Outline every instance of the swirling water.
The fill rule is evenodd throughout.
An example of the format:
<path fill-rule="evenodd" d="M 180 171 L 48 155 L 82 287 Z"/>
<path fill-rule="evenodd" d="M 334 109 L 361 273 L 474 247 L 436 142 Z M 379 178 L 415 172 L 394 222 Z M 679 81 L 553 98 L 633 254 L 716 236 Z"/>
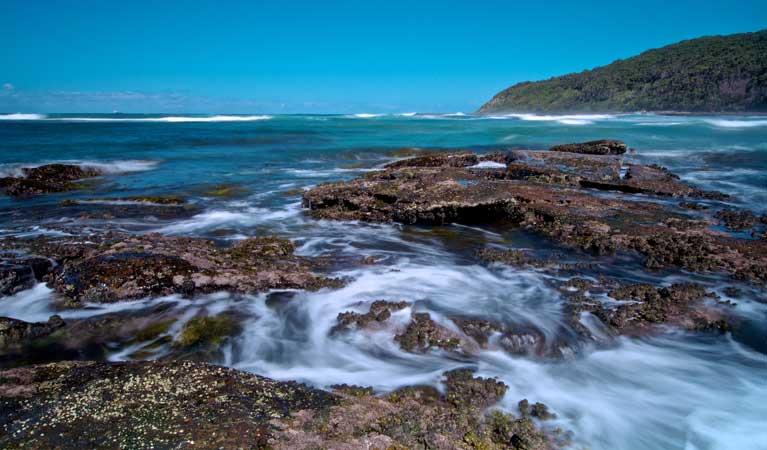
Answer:
<path fill-rule="evenodd" d="M 102 182 L 84 191 L 19 200 L 0 198 L 0 235 L 30 236 L 104 229 L 211 237 L 228 241 L 270 232 L 295 240 L 299 254 L 332 258 L 331 275 L 350 277 L 350 284 L 335 290 L 238 296 L 220 293 L 191 301 L 172 296 L 150 302 L 169 302 L 178 321 L 168 332 L 177 333 L 184 321 L 201 312 L 233 311 L 244 318 L 242 333 L 228 344 L 219 363 L 281 379 L 297 379 L 320 386 L 342 383 L 369 385 L 381 392 L 416 383 L 438 384 L 443 371 L 459 367 L 475 367 L 481 375 L 496 376 L 511 386 L 501 406 L 511 409 L 521 398 L 545 402 L 558 416 L 554 424 L 572 432 L 575 447 L 597 449 L 767 449 L 767 308 L 763 292 L 746 289 L 733 311 L 743 318 L 745 332 L 722 335 L 688 333 L 671 328 L 655 336 L 581 342 L 565 319 L 561 294 L 546 272 L 477 264 L 472 251 L 490 243 L 547 251 L 554 246 L 518 230 L 453 225 L 437 228 L 316 221 L 302 214 L 299 191 L 322 182 L 353 178 L 394 159 L 401 148 L 467 148 L 479 151 L 547 147 L 553 144 L 605 138 L 623 139 L 633 148 L 630 160 L 664 165 L 692 184 L 733 194 L 732 205 L 767 213 L 767 120 L 749 116 L 571 115 L 566 116 L 441 114 L 237 116 L 79 115 L 0 114 L 0 175 L 13 175 L 26 166 L 63 161 L 99 167 L 108 173 Z M 443 325 L 454 328 L 449 316 L 465 315 L 536 328 L 551 347 L 565 341 L 571 351 L 561 358 L 510 355 L 494 348 L 463 358 L 438 352 L 421 355 L 404 352 L 394 343 L 392 329 L 330 336 L 338 312 L 365 309 L 377 299 L 408 300 L 413 306 L 393 315 L 392 322 L 405 324 L 412 310 L 427 311 Z M 195 209 L 180 217 L 145 216 L 87 219 L 58 204 L 62 199 L 178 194 L 190 199 Z M 634 260 L 618 258 L 598 267 L 619 279 L 665 284 L 689 278 L 705 284 L 725 298 L 723 278 L 672 271 L 647 274 Z M 27 320 L 45 320 L 53 311 L 50 291 L 43 284 L 0 301 L 0 314 Z M 145 308 L 148 300 L 59 312 L 64 317 L 78 318 Z M 136 348 L 118 347 L 107 357 L 112 360 L 129 359 Z M 360 267 L 356 262 L 366 255 L 381 258 L 377 265 Z M 231 187 L 231 197 L 210 194 L 223 185 Z"/>

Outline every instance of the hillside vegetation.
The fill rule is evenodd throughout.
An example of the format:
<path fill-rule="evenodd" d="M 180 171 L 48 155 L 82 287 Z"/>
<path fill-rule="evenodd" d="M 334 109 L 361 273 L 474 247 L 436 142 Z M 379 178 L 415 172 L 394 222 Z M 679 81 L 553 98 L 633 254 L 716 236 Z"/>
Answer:
<path fill-rule="evenodd" d="M 593 69 L 536 82 L 522 82 L 504 90 L 480 108 L 479 112 L 515 111 L 520 112 L 605 112 L 660 111 L 721 112 L 767 111 L 767 29 L 756 32 L 721 36 L 702 37 L 647 51 L 637 56 Z"/>

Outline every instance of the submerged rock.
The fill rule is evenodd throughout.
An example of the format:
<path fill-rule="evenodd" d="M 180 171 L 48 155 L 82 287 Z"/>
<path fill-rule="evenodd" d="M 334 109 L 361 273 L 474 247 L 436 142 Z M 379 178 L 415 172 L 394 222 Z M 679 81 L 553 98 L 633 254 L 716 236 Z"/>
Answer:
<path fill-rule="evenodd" d="M 85 302 L 110 302 L 173 294 L 192 295 L 217 291 L 247 292 L 261 292 L 271 289 L 315 289 L 338 286 L 343 282 L 316 275 L 309 268 L 310 259 L 295 256 L 293 243 L 271 236 L 249 238 L 229 248 L 220 248 L 212 241 L 206 239 L 164 236 L 159 234 L 131 235 L 108 233 L 100 236 L 91 236 L 87 241 L 77 238 L 23 240 L 4 240 L 3 247 L 22 249 L 54 259 L 60 265 L 47 278 L 49 285 L 72 306 Z"/>
<path fill-rule="evenodd" d="M 8 177 L 0 178 L 0 186 L 8 196 L 21 197 L 49 193 L 69 191 L 77 189 L 83 186 L 74 182 L 78 180 L 100 176 L 102 172 L 94 168 L 63 164 L 50 164 L 32 168 L 22 168 L 22 177 Z"/>
<path fill-rule="evenodd" d="M 625 153 L 628 149 L 627 145 L 622 141 L 618 140 L 596 140 L 587 142 L 579 143 L 557 145 L 550 148 L 550 151 L 567 152 L 596 155 L 620 155 Z"/>

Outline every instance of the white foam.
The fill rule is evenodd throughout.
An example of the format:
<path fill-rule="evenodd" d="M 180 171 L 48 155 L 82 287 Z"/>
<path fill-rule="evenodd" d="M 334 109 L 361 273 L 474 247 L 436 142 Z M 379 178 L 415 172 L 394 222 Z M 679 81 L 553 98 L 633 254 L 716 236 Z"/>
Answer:
<path fill-rule="evenodd" d="M 413 117 L 417 115 L 417 113 L 415 112 L 409 112 L 405 113 L 400 113 L 399 116 L 409 117 Z"/>
<path fill-rule="evenodd" d="M 350 117 L 361 118 L 370 118 L 381 117 L 385 115 L 383 114 L 363 113 L 356 113 L 358 114 L 354 114 Z"/>
<path fill-rule="evenodd" d="M 252 115 L 248 116 L 226 115 L 218 115 L 214 116 L 178 116 L 135 118 L 106 118 L 72 117 L 51 119 L 51 120 L 64 121 L 89 122 L 153 122 L 176 123 L 213 122 L 245 122 L 265 120 L 269 120 L 273 116 L 265 115 Z"/>
<path fill-rule="evenodd" d="M 767 120 L 741 120 L 719 119 L 705 119 L 704 121 L 709 124 L 713 125 L 717 127 L 726 128 L 741 128 L 762 127 L 767 126 Z"/>
<path fill-rule="evenodd" d="M 483 161 L 476 164 L 467 168 L 474 169 L 502 169 L 506 168 L 506 165 L 504 164 L 492 161 Z"/>
<path fill-rule="evenodd" d="M 606 114 L 586 114 L 564 115 L 540 115 L 529 113 L 516 113 L 503 116 L 489 116 L 495 118 L 505 117 L 508 118 L 514 118 L 525 121 L 553 121 L 567 125 L 585 125 L 592 124 L 596 121 L 613 119 L 617 117 L 616 115 Z"/>
<path fill-rule="evenodd" d="M 28 120 L 40 120 L 45 119 L 48 117 L 42 114 L 34 114 L 17 113 L 13 114 L 0 114 L 0 120 L 11 120 L 15 121 Z"/>

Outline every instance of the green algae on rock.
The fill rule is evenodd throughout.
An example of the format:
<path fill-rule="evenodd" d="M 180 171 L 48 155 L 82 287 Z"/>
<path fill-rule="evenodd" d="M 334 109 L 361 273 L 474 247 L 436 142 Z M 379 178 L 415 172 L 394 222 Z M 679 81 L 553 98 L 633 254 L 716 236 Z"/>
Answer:
<path fill-rule="evenodd" d="M 205 316 L 194 317 L 184 324 L 180 334 L 173 343 L 174 346 L 182 348 L 189 347 L 196 345 L 219 345 L 223 340 L 240 332 L 241 328 L 237 321 L 229 315 L 223 314 L 211 317 Z"/>

